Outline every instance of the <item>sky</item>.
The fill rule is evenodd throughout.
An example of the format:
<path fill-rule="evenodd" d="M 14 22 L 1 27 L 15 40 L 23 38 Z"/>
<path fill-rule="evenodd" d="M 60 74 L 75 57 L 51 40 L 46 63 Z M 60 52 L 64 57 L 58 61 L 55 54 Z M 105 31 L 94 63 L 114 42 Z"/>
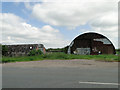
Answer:
<path fill-rule="evenodd" d="M 66 46 L 70 44 L 74 38 L 84 33 L 89 32 L 94 32 L 99 33 L 109 38 L 109 39 L 117 49 L 118 47 L 118 0 L 41 0 L 32 2 L 29 0 L 23 2 L 22 0 L 14 0 L 14 2 L 11 0 L 11 2 L 8 2 L 8 0 L 3 1 L 5 2 L 2 1 L 2 11 L 0 14 L 0 26 L 2 29 L 2 38 L 1 43 L 4 44 L 43 44 L 47 48 L 61 48 Z"/>

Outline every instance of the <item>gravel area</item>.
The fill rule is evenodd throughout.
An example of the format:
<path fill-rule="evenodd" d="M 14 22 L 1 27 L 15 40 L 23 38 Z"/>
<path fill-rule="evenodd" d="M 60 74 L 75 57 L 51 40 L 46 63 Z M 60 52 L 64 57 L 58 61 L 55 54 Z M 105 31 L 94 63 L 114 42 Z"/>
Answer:
<path fill-rule="evenodd" d="M 86 68 L 91 67 L 104 67 L 102 66 L 109 67 L 118 67 L 118 62 L 106 62 L 102 61 L 90 60 L 78 59 L 75 59 L 71 60 L 49 60 L 35 61 L 23 62 L 21 62 L 7 63 L 1 65 L 4 66 L 10 67 L 8 66 L 13 67 L 88 67 Z"/>

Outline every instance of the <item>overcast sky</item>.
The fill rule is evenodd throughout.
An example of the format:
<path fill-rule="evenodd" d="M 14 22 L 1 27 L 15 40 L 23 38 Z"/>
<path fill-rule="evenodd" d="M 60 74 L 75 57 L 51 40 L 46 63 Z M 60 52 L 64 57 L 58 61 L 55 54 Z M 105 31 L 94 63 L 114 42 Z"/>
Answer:
<path fill-rule="evenodd" d="M 42 0 L 39 2 L 30 2 L 30 0 L 27 0 L 27 2 L 20 2 L 23 0 L 15 0 L 18 2 L 8 2 L 6 1 L 6 2 L 2 2 L 2 13 L 0 13 L 0 27 L 2 27 L 2 44 L 20 44 L 31 43 L 44 44 L 46 48 L 58 48 L 63 47 L 69 45 L 72 40 L 79 35 L 86 32 L 94 32 L 102 34 L 108 37 L 112 42 L 115 46 L 117 49 L 118 47 L 118 0 Z"/>

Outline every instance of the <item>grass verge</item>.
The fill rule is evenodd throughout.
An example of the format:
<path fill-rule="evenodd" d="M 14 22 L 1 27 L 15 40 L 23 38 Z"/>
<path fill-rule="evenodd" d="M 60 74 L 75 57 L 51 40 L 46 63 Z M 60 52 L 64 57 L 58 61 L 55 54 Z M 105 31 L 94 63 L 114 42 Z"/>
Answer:
<path fill-rule="evenodd" d="M 118 61 L 116 62 L 120 61 L 120 60 L 117 55 L 75 55 L 71 54 L 59 53 L 54 53 L 50 54 L 43 54 L 45 55 L 41 54 L 43 55 L 32 56 L 28 56 L 14 57 L 2 57 L 2 63 L 13 62 L 18 62 L 29 61 L 33 61 L 48 60 L 63 60 L 78 59 L 84 59 L 93 60 L 108 61 L 112 61 L 110 62 Z"/>

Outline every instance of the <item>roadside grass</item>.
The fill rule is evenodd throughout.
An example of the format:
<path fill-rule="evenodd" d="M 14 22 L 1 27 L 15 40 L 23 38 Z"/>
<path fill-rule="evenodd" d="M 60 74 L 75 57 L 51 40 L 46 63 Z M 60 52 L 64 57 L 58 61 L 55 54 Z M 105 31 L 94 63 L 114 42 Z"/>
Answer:
<path fill-rule="evenodd" d="M 82 59 L 93 60 L 108 61 L 112 62 L 116 61 L 114 62 L 118 61 L 116 62 L 120 61 L 120 58 L 119 60 L 118 55 L 75 55 L 71 54 L 59 53 L 53 53 L 51 54 L 45 54 L 33 56 L 28 56 L 14 57 L 2 57 L 2 63 L 13 62 L 18 62 L 29 61 L 33 61 L 48 60 L 63 60 L 78 59 Z"/>

